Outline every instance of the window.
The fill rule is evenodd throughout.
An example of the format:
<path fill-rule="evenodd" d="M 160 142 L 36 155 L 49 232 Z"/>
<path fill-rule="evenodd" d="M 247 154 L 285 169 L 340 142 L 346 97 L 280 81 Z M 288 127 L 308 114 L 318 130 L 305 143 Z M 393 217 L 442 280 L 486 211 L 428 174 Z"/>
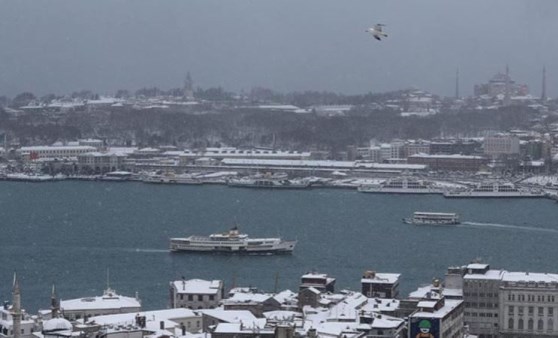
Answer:
<path fill-rule="evenodd" d="M 209 300 L 213 301 L 214 299 L 214 295 L 209 295 Z"/>
<path fill-rule="evenodd" d="M 547 322 L 547 331 L 553 332 L 552 331 L 554 330 L 553 325 L 553 321 L 550 317 Z"/>
<path fill-rule="evenodd" d="M 547 307 L 548 316 L 553 316 L 553 307 L 549 307 L 548 309 Z"/>
<path fill-rule="evenodd" d="M 508 309 L 508 314 L 511 316 L 515 315 L 514 314 L 514 308 L 516 307 L 512 306 L 509 306 Z"/>
<path fill-rule="evenodd" d="M 532 318 L 531 317 L 528 321 L 528 330 L 533 330 L 534 328 L 534 322 Z"/>
<path fill-rule="evenodd" d="M 538 307 L 538 314 L 539 316 L 543 316 L 544 314 L 544 308 L 542 307 Z"/>
<path fill-rule="evenodd" d="M 540 319 L 538 320 L 537 329 L 538 331 L 542 331 L 543 329 L 544 324 L 542 319 Z"/>
<path fill-rule="evenodd" d="M 198 301 L 203 301 L 203 295 L 198 295 Z"/>
<path fill-rule="evenodd" d="M 521 317 L 518 321 L 518 328 L 519 330 L 523 330 L 524 328 L 524 322 L 522 318 Z"/>
<path fill-rule="evenodd" d="M 534 313 L 534 308 L 533 306 L 529 306 L 528 309 L 528 314 L 532 316 Z"/>
<path fill-rule="evenodd" d="M 514 320 L 513 318 L 509 318 L 508 323 L 508 329 L 514 329 Z"/>

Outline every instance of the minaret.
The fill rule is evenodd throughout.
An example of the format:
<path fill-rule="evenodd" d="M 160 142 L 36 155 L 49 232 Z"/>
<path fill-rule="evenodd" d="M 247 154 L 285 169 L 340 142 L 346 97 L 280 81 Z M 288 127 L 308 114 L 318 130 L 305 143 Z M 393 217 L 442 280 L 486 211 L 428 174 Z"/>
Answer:
<path fill-rule="evenodd" d="M 21 306 L 21 301 L 19 283 L 16 272 L 14 274 L 13 289 L 13 302 L 11 312 L 12 317 L 13 321 L 13 338 L 21 338 L 21 321 L 22 317 Z"/>
<path fill-rule="evenodd" d="M 544 66 L 543 65 L 542 83 L 542 88 L 541 101 L 545 102 L 547 98 L 546 93 L 546 67 Z"/>
<path fill-rule="evenodd" d="M 506 106 L 510 104 L 510 84 L 509 67 L 510 66 L 506 65 L 506 72 L 505 87 L 505 91 L 504 100 L 503 104 Z"/>
<path fill-rule="evenodd" d="M 459 99 L 459 69 L 458 67 L 456 71 L 455 88 L 455 99 Z"/>
<path fill-rule="evenodd" d="M 53 318 L 57 318 L 59 313 L 59 305 L 54 284 L 52 285 L 51 300 L 51 317 Z"/>
<path fill-rule="evenodd" d="M 188 100 L 192 100 L 194 99 L 193 90 L 193 82 L 190 73 L 188 72 L 185 78 L 183 92 L 184 90 L 184 99 Z"/>

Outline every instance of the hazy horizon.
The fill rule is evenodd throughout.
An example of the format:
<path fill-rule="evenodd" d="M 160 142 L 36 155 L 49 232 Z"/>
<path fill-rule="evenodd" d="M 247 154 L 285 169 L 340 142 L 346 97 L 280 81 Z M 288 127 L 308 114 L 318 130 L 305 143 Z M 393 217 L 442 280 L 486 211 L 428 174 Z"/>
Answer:
<path fill-rule="evenodd" d="M 306 90 L 324 90 L 348 94 L 386 91 L 415 87 L 451 97 L 454 93 L 456 68 L 460 68 L 460 87 L 462 96 L 471 94 L 474 85 L 485 82 L 509 65 L 513 80 L 528 85 L 533 96 L 540 95 L 543 64 L 547 70 L 547 95 L 558 97 L 558 47 L 554 41 L 558 29 L 558 2 L 550 0 L 426 0 L 422 1 L 354 0 L 349 3 L 336 0 L 237 0 L 231 1 L 207 0 L 178 0 L 158 1 L 136 0 L 107 0 L 85 1 L 61 0 L 38 1 L 32 0 L 0 1 L 0 95 L 13 96 L 26 90 L 41 96 L 49 93 L 62 94 L 88 89 L 101 93 L 113 93 L 119 89 L 136 90 L 140 88 L 156 86 L 162 89 L 181 87 L 186 73 L 190 71 L 196 87 L 220 87 L 237 92 L 259 86 L 283 92 Z M 376 23 L 385 23 L 388 39 L 378 42 L 363 31 Z"/>

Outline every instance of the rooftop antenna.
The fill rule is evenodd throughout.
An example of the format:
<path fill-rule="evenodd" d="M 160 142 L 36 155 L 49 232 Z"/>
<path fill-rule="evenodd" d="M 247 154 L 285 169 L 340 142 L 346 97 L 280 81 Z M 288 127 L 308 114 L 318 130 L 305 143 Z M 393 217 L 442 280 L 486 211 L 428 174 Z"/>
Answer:
<path fill-rule="evenodd" d="M 274 293 L 275 294 L 277 294 L 278 290 L 279 274 L 278 270 L 275 275 Z"/>

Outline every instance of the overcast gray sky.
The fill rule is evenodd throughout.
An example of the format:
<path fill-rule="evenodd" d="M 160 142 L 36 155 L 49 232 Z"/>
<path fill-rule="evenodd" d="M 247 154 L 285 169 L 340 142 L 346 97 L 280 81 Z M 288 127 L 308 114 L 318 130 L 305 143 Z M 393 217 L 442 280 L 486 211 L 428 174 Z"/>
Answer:
<path fill-rule="evenodd" d="M 40 95 L 50 93 L 63 94 L 82 89 L 90 89 L 102 93 L 111 93 L 120 88 L 135 90 L 142 87 L 155 86 L 165 89 L 181 86 L 185 72 L 190 71 L 197 87 L 221 86 L 228 90 L 241 91 L 260 85 L 284 92 L 298 90 L 326 90 L 345 93 L 378 92 L 415 86 L 444 95 L 453 95 L 455 68 L 460 68 L 462 94 L 470 94 L 475 83 L 483 82 L 509 64 L 512 76 L 516 81 L 529 84 L 532 94 L 541 95 L 541 67 L 546 63 L 549 95 L 558 97 L 558 1 L 550 0 L 150 0 L 0 0 L 0 95 L 12 96 L 23 91 L 31 91 Z M 385 23 L 389 37 L 380 43 L 363 31 L 377 22 Z"/>

